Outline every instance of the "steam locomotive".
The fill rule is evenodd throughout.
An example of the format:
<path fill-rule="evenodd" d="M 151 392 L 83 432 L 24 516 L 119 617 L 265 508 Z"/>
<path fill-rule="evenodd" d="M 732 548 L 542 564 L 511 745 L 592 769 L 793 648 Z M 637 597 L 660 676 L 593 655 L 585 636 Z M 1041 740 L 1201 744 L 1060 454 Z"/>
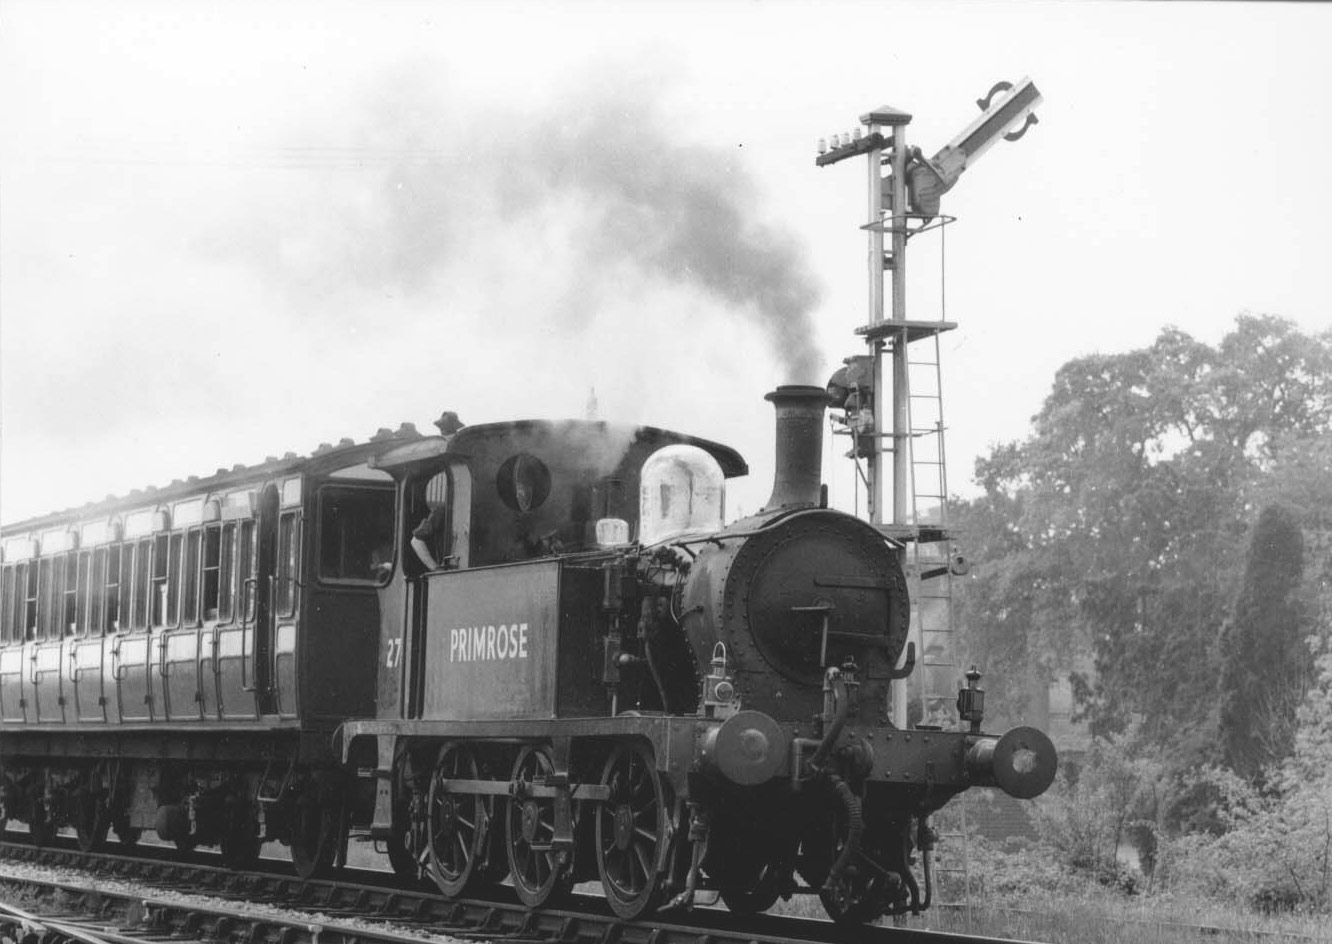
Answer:
<path fill-rule="evenodd" d="M 777 473 L 772 495 L 757 515 L 723 526 L 724 480 L 748 472 L 738 453 L 718 443 L 650 427 L 526 421 L 467 426 L 445 413 L 437 437 L 402 429 L 286 457 L 19 523 L 0 532 L 0 820 L 22 820 L 39 844 L 72 827 L 82 848 L 135 843 L 146 828 L 183 849 L 215 845 L 234 867 L 254 861 L 264 840 L 284 842 L 301 877 L 344 864 L 348 839 L 375 841 L 402 875 L 431 878 L 445 896 L 463 896 L 506 880 L 529 907 L 549 906 L 578 882 L 598 879 L 611 909 L 624 919 L 691 903 L 699 890 L 716 889 L 731 910 L 752 915 L 799 891 L 815 891 L 834 920 L 853 924 L 930 905 L 931 814 L 968 786 L 997 785 L 1016 797 L 1038 796 L 1054 777 L 1054 747 L 1034 728 L 982 734 L 982 694 L 973 684 L 960 692 L 958 728 L 892 726 L 890 691 L 912 668 L 902 547 L 862 520 L 827 508 L 819 481 L 825 391 L 788 385 L 768 394 L 776 409 Z"/>

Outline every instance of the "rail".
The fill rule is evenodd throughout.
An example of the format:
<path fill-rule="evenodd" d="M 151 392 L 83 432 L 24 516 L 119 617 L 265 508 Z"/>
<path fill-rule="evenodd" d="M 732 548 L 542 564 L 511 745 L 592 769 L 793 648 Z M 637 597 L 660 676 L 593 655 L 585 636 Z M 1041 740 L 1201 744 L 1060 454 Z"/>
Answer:
<path fill-rule="evenodd" d="M 66 922 L 71 911 L 83 913 L 97 928 L 77 944 L 213 939 L 268 944 L 421 944 L 422 934 L 527 944 L 920 944 L 985 944 L 994 939 L 901 927 L 871 926 L 843 929 L 826 920 L 767 915 L 743 919 L 723 910 L 700 908 L 684 914 L 659 915 L 656 920 L 622 921 L 611 914 L 602 898 L 575 895 L 564 907 L 534 912 L 527 910 L 507 887 L 496 888 L 492 898 L 445 900 L 432 888 L 401 883 L 388 873 L 350 872 L 339 880 L 299 882 L 286 874 L 232 872 L 216 866 L 112 855 L 83 856 L 75 851 L 0 844 L 0 885 L 31 888 L 25 898 L 37 903 L 52 901 Z M 70 880 L 54 881 L 13 873 L 27 863 L 90 870 L 86 886 Z M 39 936 L 29 941 L 17 936 L 18 944 L 52 944 Z M 51 925 L 48 919 L 34 913 L 29 919 Z M 108 879 L 130 886 L 118 891 Z"/>

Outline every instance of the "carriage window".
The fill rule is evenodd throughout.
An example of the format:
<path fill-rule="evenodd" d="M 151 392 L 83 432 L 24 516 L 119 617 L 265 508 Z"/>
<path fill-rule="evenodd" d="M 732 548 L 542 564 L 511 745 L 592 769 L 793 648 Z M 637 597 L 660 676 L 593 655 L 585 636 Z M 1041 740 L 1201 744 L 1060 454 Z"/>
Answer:
<path fill-rule="evenodd" d="M 118 544 L 112 551 L 108 564 L 108 582 L 112 582 L 113 574 L 111 568 L 116 565 L 115 576 L 114 598 L 108 598 L 108 627 L 118 631 L 126 628 L 130 625 L 131 609 L 131 597 L 134 553 L 132 545 Z M 108 593 L 112 593 L 112 588 L 108 587 Z"/>
<path fill-rule="evenodd" d="M 132 624 L 133 628 L 139 629 L 147 627 L 148 603 L 151 588 L 149 559 L 152 543 L 151 539 L 142 539 L 134 546 L 133 561 L 133 615 Z"/>
<path fill-rule="evenodd" d="M 218 584 L 217 593 L 217 619 L 224 623 L 231 621 L 234 613 L 237 588 L 235 583 L 237 570 L 235 557 L 236 545 L 237 524 L 233 522 L 225 525 L 221 532 L 220 548 L 217 575 Z"/>
<path fill-rule="evenodd" d="M 199 555 L 202 537 L 202 532 L 197 528 L 192 530 L 186 535 L 183 568 L 181 572 L 182 624 L 187 626 L 196 625 L 198 620 Z"/>
<path fill-rule="evenodd" d="M 393 557 L 394 517 L 395 496 L 391 488 L 328 486 L 320 490 L 318 529 L 320 578 L 329 581 L 355 583 L 383 583 L 387 581 Z"/>
<path fill-rule="evenodd" d="M 20 571 L 18 582 L 22 590 L 22 616 L 23 638 L 28 641 L 35 640 L 37 635 L 38 616 L 39 582 L 37 562 L 33 561 L 19 565 Z"/>
<path fill-rule="evenodd" d="M 241 524 L 238 555 L 238 580 L 237 585 L 240 593 L 242 617 L 245 621 L 251 621 L 255 618 L 256 598 L 253 585 L 251 581 L 256 569 L 254 531 L 254 521 L 245 521 Z"/>
<path fill-rule="evenodd" d="M 93 635 L 101 635 L 109 624 L 105 611 L 106 603 L 107 563 L 108 547 L 99 547 L 93 551 L 88 588 L 89 597 L 88 612 L 89 633 Z"/>
<path fill-rule="evenodd" d="M 129 554 L 125 553 L 125 545 L 113 545 L 107 549 L 107 589 L 104 594 L 107 605 L 103 614 L 103 625 L 108 632 L 120 632 L 120 628 L 129 615 L 128 599 L 129 585 Z"/>
<path fill-rule="evenodd" d="M 182 570 L 184 536 L 180 534 L 172 534 L 169 539 L 169 548 L 167 572 L 164 580 L 166 604 L 165 611 L 165 625 L 174 626 L 178 624 L 180 596 L 183 581 Z"/>
<path fill-rule="evenodd" d="M 221 556 L 221 542 L 222 528 L 214 526 L 207 528 L 203 534 L 202 594 L 203 617 L 206 622 L 219 619 L 219 599 L 222 569 Z M 229 529 L 234 533 L 234 525 L 228 525 Z"/>
<path fill-rule="evenodd" d="M 42 639 L 59 638 L 60 632 L 56 625 L 57 619 L 56 608 L 57 596 L 55 559 L 45 558 L 38 561 L 39 585 L 38 619 L 35 638 Z"/>
<path fill-rule="evenodd" d="M 277 611 L 279 616 L 289 616 L 294 613 L 296 605 L 296 579 L 299 549 L 299 519 L 296 512 L 283 513 L 279 521 L 279 536 L 278 564 Z"/>
<path fill-rule="evenodd" d="M 179 566 L 179 536 L 170 536 L 166 534 L 158 534 L 153 540 L 152 575 L 150 596 L 151 618 L 151 625 L 157 628 L 165 624 L 167 616 L 169 591 L 174 582 L 170 578 L 171 572 Z"/>
<path fill-rule="evenodd" d="M 15 576 L 16 568 L 12 565 L 7 565 L 2 568 L 2 578 L 3 584 L 0 590 L 0 642 L 7 643 L 15 641 L 15 635 L 14 628 L 16 623 L 15 610 L 16 601 L 15 584 Z"/>
<path fill-rule="evenodd" d="M 86 635 L 96 626 L 94 614 L 98 587 L 94 587 L 93 570 L 96 560 L 94 551 L 80 551 L 78 569 L 78 630 L 80 635 Z"/>
<path fill-rule="evenodd" d="M 70 554 L 67 560 L 65 592 L 66 606 L 66 633 L 70 635 L 87 633 L 87 607 L 88 599 L 87 586 L 88 572 L 91 559 L 91 550 Z"/>

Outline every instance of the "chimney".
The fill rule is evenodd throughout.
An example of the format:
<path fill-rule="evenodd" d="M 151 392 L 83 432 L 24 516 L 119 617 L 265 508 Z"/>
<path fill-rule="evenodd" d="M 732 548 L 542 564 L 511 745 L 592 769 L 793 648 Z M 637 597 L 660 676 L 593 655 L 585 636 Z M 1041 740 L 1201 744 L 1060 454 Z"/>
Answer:
<path fill-rule="evenodd" d="M 821 482 L 821 459 L 824 411 L 829 399 L 826 390 L 820 387 L 799 385 L 785 385 L 766 395 L 765 399 L 774 403 L 776 414 L 776 466 L 773 492 L 761 511 L 768 512 L 789 508 L 817 506 L 820 502 Z"/>

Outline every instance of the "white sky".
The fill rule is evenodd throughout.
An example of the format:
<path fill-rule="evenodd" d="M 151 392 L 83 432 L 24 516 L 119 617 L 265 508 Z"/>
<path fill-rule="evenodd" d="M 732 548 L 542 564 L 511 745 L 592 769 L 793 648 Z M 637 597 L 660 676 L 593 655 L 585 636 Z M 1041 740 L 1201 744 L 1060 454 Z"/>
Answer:
<path fill-rule="evenodd" d="M 865 322 L 864 160 L 815 169 L 815 143 L 882 103 L 914 114 L 907 136 L 929 156 L 975 117 L 975 102 L 996 80 L 1031 76 L 1045 96 L 1038 125 L 1018 143 L 996 145 L 947 196 L 947 316 L 961 324 L 943 346 L 950 488 L 968 494 L 973 460 L 993 443 L 1024 436 L 1058 366 L 1075 356 L 1147 345 L 1166 323 L 1216 342 L 1242 310 L 1279 314 L 1314 332 L 1332 324 L 1332 182 L 1323 170 L 1332 137 L 1332 11 L 1326 4 L 836 3 L 44 3 L 2 0 L 0 21 L 0 519 L 6 522 L 194 474 L 414 422 L 424 431 L 443 408 L 473 423 L 532 416 L 581 416 L 594 386 L 603 417 L 673 427 L 733 444 L 751 461 L 750 482 L 732 491 L 732 509 L 755 510 L 771 487 L 771 408 L 761 394 L 792 378 L 750 311 L 637 258 L 672 225 L 670 210 L 589 200 L 585 182 L 613 178 L 623 194 L 640 178 L 669 193 L 677 160 L 731 193 L 780 248 L 795 243 L 822 292 L 813 342 L 819 383 L 861 345 L 852 330 Z M 912 317 L 938 316 L 938 260 L 913 249 Z M 833 497 L 848 501 L 850 476 L 839 459 Z M 552 166 L 579 187 L 542 191 Z"/>

